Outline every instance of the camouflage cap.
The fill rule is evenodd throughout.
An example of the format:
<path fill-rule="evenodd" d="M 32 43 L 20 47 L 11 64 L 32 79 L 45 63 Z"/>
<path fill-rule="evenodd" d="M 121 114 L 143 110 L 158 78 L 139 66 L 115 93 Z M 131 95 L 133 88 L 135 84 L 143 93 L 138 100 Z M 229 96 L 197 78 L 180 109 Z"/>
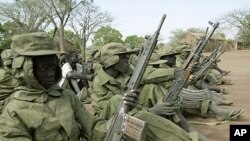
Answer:
<path fill-rule="evenodd" d="M 90 50 L 90 55 L 93 56 L 100 50 L 93 48 L 94 49 Z"/>
<path fill-rule="evenodd" d="M 176 55 L 181 54 L 181 52 L 175 49 L 173 49 L 159 53 L 160 54 L 160 58 L 164 56 Z"/>
<path fill-rule="evenodd" d="M 180 53 L 188 51 L 186 52 L 188 52 L 192 51 L 192 47 L 189 45 L 182 45 L 177 47 L 176 48 L 177 52 L 181 52 Z"/>
<path fill-rule="evenodd" d="M 154 65 L 166 63 L 168 61 L 166 60 L 161 60 L 159 55 L 158 54 L 154 52 L 151 57 L 148 64 L 150 65 Z"/>
<path fill-rule="evenodd" d="M 49 37 L 49 35 L 45 32 L 36 32 L 34 33 L 30 33 L 17 35 L 12 37 L 12 40 L 11 49 L 13 53 L 13 56 L 38 56 L 47 55 L 60 54 L 61 52 L 55 50 L 54 47 L 53 43 L 53 39 Z"/>
<path fill-rule="evenodd" d="M 109 43 L 105 45 L 101 48 L 100 62 L 105 66 L 103 67 L 107 68 L 117 63 L 118 63 L 119 59 L 119 56 L 117 55 L 124 54 L 133 54 L 139 51 L 132 50 L 134 51 L 128 51 L 125 45 L 124 45 L 120 43 Z"/>
<path fill-rule="evenodd" d="M 9 65 L 13 62 L 11 60 L 12 58 L 11 49 L 7 49 L 5 50 L 1 53 L 1 57 L 4 65 Z"/>

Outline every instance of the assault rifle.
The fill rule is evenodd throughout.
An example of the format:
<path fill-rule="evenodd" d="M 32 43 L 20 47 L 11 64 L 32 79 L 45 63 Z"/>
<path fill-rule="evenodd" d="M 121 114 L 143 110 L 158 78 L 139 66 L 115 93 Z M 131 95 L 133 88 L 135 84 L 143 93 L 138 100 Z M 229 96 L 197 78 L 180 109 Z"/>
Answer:
<path fill-rule="evenodd" d="M 163 102 L 178 102 L 179 98 L 179 95 L 183 87 L 186 88 L 188 85 L 188 81 L 190 76 L 193 72 L 192 67 L 194 65 L 198 62 L 203 49 L 207 44 L 214 32 L 218 27 L 219 23 L 218 22 L 216 23 L 209 22 L 209 23 L 213 28 L 209 35 L 203 39 L 199 41 L 196 47 L 193 51 L 189 56 L 182 66 L 183 67 L 177 68 L 176 74 L 177 78 L 174 80 L 173 84 L 170 88 L 168 92 L 163 99 Z M 192 132 L 196 130 L 190 125 L 189 124 L 179 111 L 177 111 L 175 116 L 173 116 L 173 118 L 174 122 L 178 123 L 180 126 L 181 127 L 188 132 Z"/>
<path fill-rule="evenodd" d="M 196 72 L 195 73 L 192 78 L 194 83 L 196 81 L 203 78 L 208 70 L 211 68 L 216 61 L 225 51 L 226 50 L 221 51 L 223 47 L 222 45 L 218 45 L 220 46 L 216 46 L 218 47 L 214 49 L 213 53 L 209 54 L 211 55 L 209 56 L 205 59 L 207 61 L 202 61 L 206 63 L 202 63 L 201 66 L 200 66 L 198 71 Z"/>
<path fill-rule="evenodd" d="M 220 52 L 223 47 L 220 45 L 218 46 L 216 46 L 212 53 L 208 56 L 200 63 L 198 68 L 200 69 L 201 68 L 208 62 L 210 58 L 213 58 L 211 57 L 215 55 L 214 54 L 219 52 L 219 50 Z"/>
<path fill-rule="evenodd" d="M 110 127 L 104 140 L 105 141 L 123 141 L 125 137 L 126 138 L 131 138 L 137 141 L 143 141 L 145 137 L 146 124 L 145 122 L 134 117 L 130 116 L 127 114 L 131 108 L 122 101 L 121 106 L 118 113 L 117 113 L 113 119 Z M 156 31 L 153 36 L 147 39 L 144 44 L 143 49 L 138 59 L 136 67 L 128 83 L 127 88 L 125 93 L 138 88 L 142 77 L 146 69 L 148 63 L 154 50 L 157 43 L 160 30 L 166 17 L 166 15 L 164 14 Z"/>
<path fill-rule="evenodd" d="M 82 62 L 82 70 L 81 75 L 86 79 L 80 79 L 80 83 L 81 81 L 80 86 L 77 80 L 75 79 L 70 79 L 70 81 L 72 85 L 74 90 L 77 94 L 79 97 L 81 93 L 80 93 L 83 87 L 85 87 L 87 90 L 89 87 L 88 80 L 91 80 L 92 78 L 91 74 L 88 73 L 88 67 L 90 67 L 88 63 L 83 61 Z"/>

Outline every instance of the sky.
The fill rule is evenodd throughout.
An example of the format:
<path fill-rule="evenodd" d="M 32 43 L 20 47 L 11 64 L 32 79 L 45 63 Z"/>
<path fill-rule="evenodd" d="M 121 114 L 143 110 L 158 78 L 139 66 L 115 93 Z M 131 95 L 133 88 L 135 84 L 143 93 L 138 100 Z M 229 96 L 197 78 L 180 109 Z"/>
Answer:
<path fill-rule="evenodd" d="M 166 14 L 167 16 L 161 31 L 160 39 L 164 42 L 168 42 L 172 31 L 176 29 L 181 29 L 185 30 L 192 27 L 201 28 L 205 29 L 208 25 L 209 27 L 208 21 L 216 22 L 216 18 L 217 19 L 227 13 L 236 10 L 250 8 L 250 0 L 94 0 L 94 3 L 101 8 L 102 11 L 106 11 L 110 12 L 114 19 L 112 26 L 121 32 L 124 37 L 131 35 L 145 36 L 145 35 L 154 33 L 158 25 L 163 14 Z M 231 38 L 235 35 L 226 33 L 226 38 Z"/>

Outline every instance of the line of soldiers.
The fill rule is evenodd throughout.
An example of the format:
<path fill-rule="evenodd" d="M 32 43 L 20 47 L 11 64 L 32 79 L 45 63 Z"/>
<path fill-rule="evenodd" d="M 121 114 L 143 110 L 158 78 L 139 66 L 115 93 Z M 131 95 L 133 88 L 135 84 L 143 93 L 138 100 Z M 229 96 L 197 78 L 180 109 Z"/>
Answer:
<path fill-rule="evenodd" d="M 202 117 L 207 117 L 211 111 L 218 120 L 233 120 L 238 118 L 244 110 L 240 109 L 233 109 L 223 108 L 217 105 L 229 105 L 233 103 L 225 99 L 222 95 L 223 90 L 212 85 L 215 78 L 217 82 L 218 77 L 203 77 L 209 79 L 202 79 L 196 82 L 190 84 L 188 88 L 182 89 L 178 103 L 176 102 L 166 103 L 162 102 L 162 98 L 167 94 L 168 90 L 176 76 L 176 69 L 187 57 L 191 50 L 187 49 L 172 50 L 161 54 L 154 53 L 147 68 L 140 85 L 140 88 L 123 94 L 135 67 L 135 62 L 138 61 L 138 51 L 128 51 L 126 46 L 120 43 L 110 43 L 105 45 L 98 51 L 93 52 L 92 57 L 92 74 L 82 74 L 83 69 L 79 62 L 78 53 L 73 51 L 65 54 L 54 50 L 53 45 L 53 41 L 45 32 L 39 32 L 13 36 L 11 50 L 5 50 L 1 55 L 5 67 L 0 70 L 1 75 L 0 86 L 0 140 L 64 140 L 99 141 L 103 140 L 110 125 L 112 119 L 119 109 L 121 101 L 130 106 L 135 107 L 128 114 L 146 122 L 148 125 L 146 132 L 146 141 L 165 141 L 169 140 L 188 141 L 194 140 L 205 141 L 208 139 L 196 131 L 188 132 L 180 127 L 168 117 L 175 115 L 176 110 L 180 110 L 186 115 L 191 114 Z M 88 97 L 91 97 L 93 108 L 93 113 L 88 112 L 84 105 Z M 60 64 L 60 60 L 59 56 L 65 55 L 68 63 Z M 81 80 L 93 81 L 87 87 Z M 127 141 L 134 140 L 127 137 Z M 222 71 L 224 75 L 229 72 Z"/>

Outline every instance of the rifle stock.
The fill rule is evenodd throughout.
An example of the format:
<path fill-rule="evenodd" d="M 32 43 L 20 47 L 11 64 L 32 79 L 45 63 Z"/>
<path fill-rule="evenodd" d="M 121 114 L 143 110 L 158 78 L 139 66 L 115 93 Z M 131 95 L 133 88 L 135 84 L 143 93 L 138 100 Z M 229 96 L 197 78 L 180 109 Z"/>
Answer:
<path fill-rule="evenodd" d="M 121 105 L 121 106 L 118 113 L 115 116 L 112 121 L 111 126 L 108 131 L 104 141 L 120 141 L 124 140 L 124 135 L 138 141 L 143 141 L 145 137 L 144 131 L 145 131 L 146 124 L 145 122 L 135 118 L 128 115 L 127 114 L 131 108 L 124 103 L 122 100 Z M 166 14 L 164 14 L 156 31 L 153 36 L 147 39 L 144 44 L 143 49 L 137 62 L 136 67 L 128 83 L 126 92 L 125 93 L 138 88 L 143 75 L 146 69 L 148 63 L 157 43 L 159 34 L 164 21 L 166 17 Z M 132 127 L 137 126 L 132 130 L 130 130 L 130 128 L 134 128 Z M 132 126 L 127 127 L 129 126 L 128 125 L 134 125 Z"/>

